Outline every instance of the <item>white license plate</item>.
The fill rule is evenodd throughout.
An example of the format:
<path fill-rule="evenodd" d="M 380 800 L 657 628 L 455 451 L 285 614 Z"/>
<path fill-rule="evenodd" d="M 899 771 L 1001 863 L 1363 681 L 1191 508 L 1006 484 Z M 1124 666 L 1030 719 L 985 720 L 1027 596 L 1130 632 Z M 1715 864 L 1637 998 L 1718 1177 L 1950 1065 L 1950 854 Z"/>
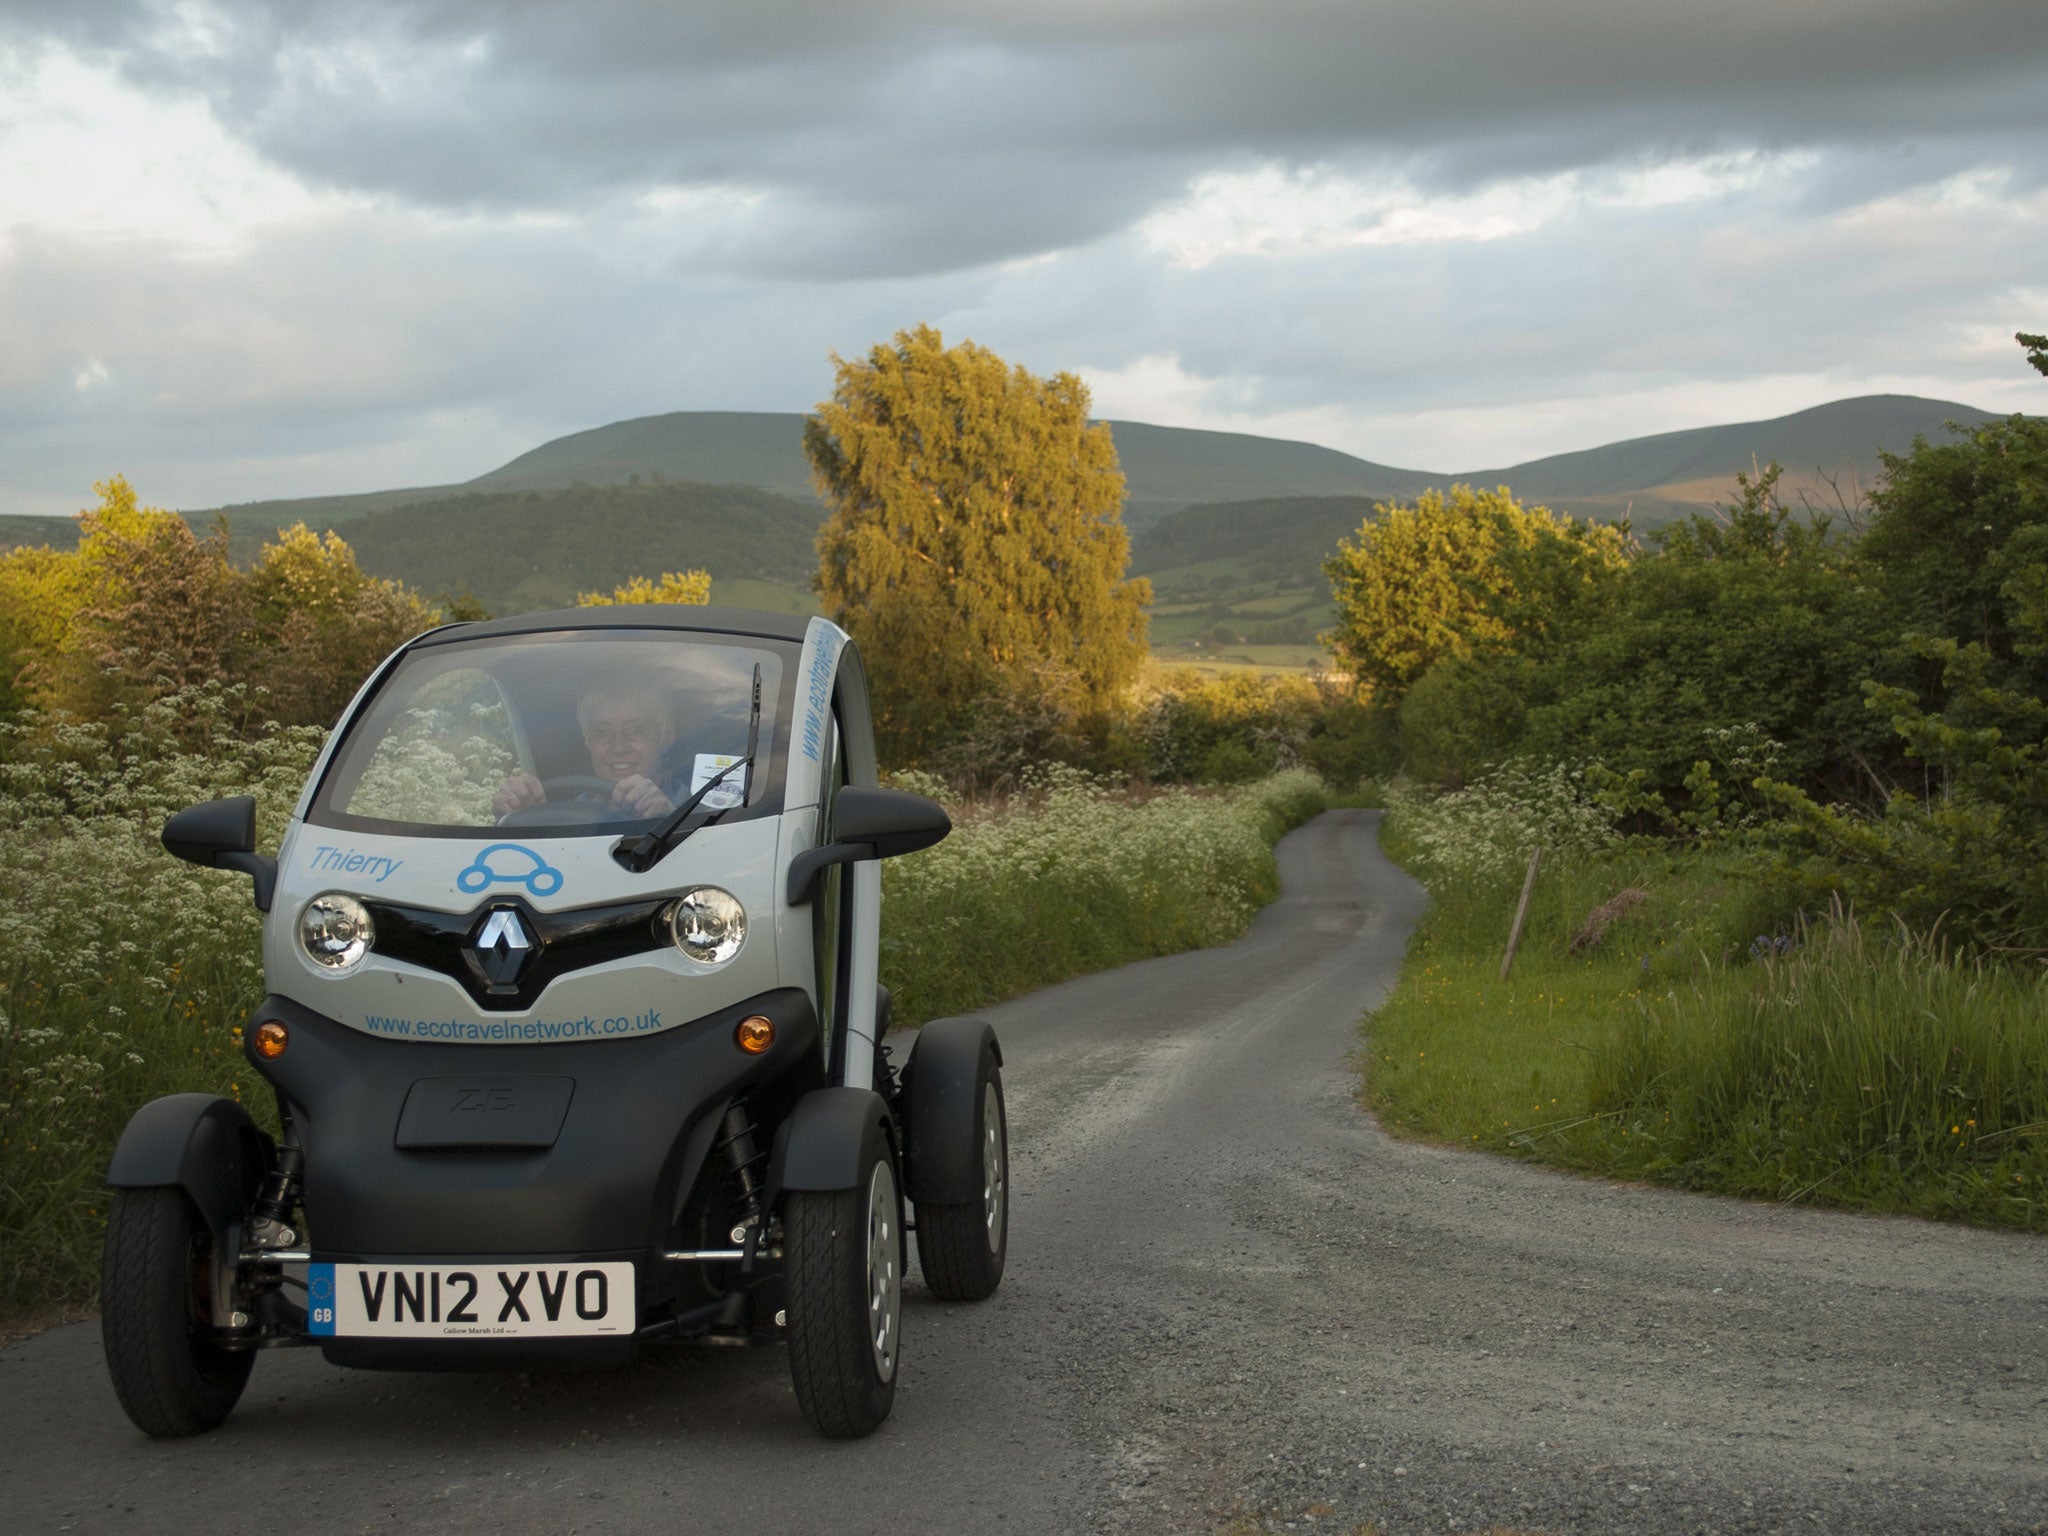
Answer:
<path fill-rule="evenodd" d="M 477 1262 L 435 1265 L 314 1263 L 308 1267 L 308 1331 L 315 1336 L 424 1338 L 532 1337 L 623 1334 L 633 1332 L 637 1307 L 634 1265 L 630 1262 L 543 1264 Z"/>

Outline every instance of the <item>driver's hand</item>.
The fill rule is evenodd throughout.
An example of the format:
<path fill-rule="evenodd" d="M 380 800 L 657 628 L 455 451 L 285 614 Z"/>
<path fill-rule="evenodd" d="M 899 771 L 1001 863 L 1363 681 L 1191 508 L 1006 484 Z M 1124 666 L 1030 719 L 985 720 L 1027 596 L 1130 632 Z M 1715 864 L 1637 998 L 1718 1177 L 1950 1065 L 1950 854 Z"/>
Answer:
<path fill-rule="evenodd" d="M 495 816 L 502 817 L 518 809 L 543 803 L 547 797 L 540 780 L 529 774 L 521 773 L 508 778 L 493 797 L 492 806 Z"/>
<path fill-rule="evenodd" d="M 615 785 L 612 796 L 612 805 L 629 816 L 650 817 L 666 814 L 674 809 L 674 804 L 658 785 L 644 776 L 634 775 L 621 780 Z"/>

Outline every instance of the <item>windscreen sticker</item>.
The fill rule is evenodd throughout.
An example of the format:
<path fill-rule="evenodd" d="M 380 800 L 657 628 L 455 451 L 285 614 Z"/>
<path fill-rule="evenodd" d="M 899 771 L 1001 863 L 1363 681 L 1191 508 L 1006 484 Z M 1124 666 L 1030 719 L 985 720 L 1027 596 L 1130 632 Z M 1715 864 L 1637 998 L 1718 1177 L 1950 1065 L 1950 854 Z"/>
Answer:
<path fill-rule="evenodd" d="M 742 803 L 747 772 L 743 771 L 731 774 L 708 793 L 701 803 L 706 810 L 720 811 L 735 808 Z M 742 761 L 742 755 L 727 755 L 700 753 L 695 756 L 691 787 L 692 794 L 701 790 L 723 771 Z"/>
<path fill-rule="evenodd" d="M 321 844 L 313 849 L 309 861 L 310 871 L 361 874 L 380 884 L 397 871 L 405 861 L 384 856 L 364 854 L 353 849 Z"/>

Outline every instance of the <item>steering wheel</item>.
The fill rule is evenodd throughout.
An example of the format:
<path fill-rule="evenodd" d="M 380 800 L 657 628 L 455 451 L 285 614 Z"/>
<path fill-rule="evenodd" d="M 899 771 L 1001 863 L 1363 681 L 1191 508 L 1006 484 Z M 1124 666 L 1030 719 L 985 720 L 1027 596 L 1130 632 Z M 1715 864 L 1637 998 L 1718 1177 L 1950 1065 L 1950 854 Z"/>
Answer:
<path fill-rule="evenodd" d="M 540 780 L 541 786 L 549 801 L 595 792 L 601 795 L 608 804 L 615 786 L 615 781 L 593 774 L 568 774 Z"/>
<path fill-rule="evenodd" d="M 542 803 L 515 808 L 498 818 L 497 826 L 512 826 L 540 824 L 586 825 L 619 818 L 622 814 L 611 803 L 610 797 L 615 787 L 614 781 L 592 774 L 567 774 L 540 780 L 545 799 Z M 600 804 L 571 798 L 588 793 L 595 793 L 604 797 Z"/>

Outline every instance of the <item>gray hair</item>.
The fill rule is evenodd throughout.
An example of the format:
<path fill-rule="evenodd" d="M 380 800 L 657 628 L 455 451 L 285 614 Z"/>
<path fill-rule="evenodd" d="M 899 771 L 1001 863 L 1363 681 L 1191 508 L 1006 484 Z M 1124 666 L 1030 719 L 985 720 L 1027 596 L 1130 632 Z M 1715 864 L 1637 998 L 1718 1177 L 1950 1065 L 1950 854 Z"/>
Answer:
<path fill-rule="evenodd" d="M 645 701 L 653 706 L 652 712 L 673 739 L 677 729 L 674 708 L 666 690 L 653 683 L 644 681 L 627 681 L 619 683 L 601 682 L 587 689 L 579 699 L 575 709 L 580 731 L 587 736 L 597 706 L 604 701 L 637 702 Z"/>

